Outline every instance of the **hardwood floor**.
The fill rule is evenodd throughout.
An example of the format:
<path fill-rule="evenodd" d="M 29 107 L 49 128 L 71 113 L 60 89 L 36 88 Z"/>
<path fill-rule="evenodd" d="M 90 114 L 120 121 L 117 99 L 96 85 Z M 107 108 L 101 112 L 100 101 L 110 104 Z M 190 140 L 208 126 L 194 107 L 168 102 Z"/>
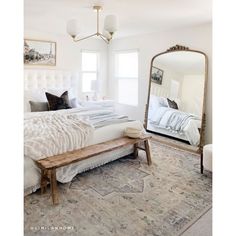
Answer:
<path fill-rule="evenodd" d="M 182 236 L 212 236 L 212 209 L 211 209 L 207 212 L 196 222 L 181 235 Z"/>

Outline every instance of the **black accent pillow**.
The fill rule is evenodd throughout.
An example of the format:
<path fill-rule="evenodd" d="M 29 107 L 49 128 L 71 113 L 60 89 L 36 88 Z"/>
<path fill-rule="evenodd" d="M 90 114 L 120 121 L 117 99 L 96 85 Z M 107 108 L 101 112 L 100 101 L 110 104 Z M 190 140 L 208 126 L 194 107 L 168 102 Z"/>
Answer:
<path fill-rule="evenodd" d="M 55 110 L 66 109 L 70 109 L 72 108 L 70 104 L 68 95 L 68 91 L 66 91 L 59 97 L 57 96 L 46 92 L 46 94 L 45 92 L 48 102 L 49 111 L 50 110 Z"/>
<path fill-rule="evenodd" d="M 178 106 L 176 102 L 173 100 L 171 100 L 167 98 L 168 104 L 170 108 L 177 109 L 178 111 Z"/>

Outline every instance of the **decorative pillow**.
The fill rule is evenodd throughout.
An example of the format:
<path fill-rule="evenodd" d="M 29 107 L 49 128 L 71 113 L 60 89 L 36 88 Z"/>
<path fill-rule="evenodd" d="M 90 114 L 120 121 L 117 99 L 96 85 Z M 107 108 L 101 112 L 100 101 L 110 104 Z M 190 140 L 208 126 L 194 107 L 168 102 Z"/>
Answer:
<path fill-rule="evenodd" d="M 164 97 L 157 97 L 157 100 L 160 106 L 163 107 L 168 107 L 169 104 L 168 103 L 166 98 Z"/>
<path fill-rule="evenodd" d="M 66 91 L 59 97 L 57 96 L 46 92 L 46 94 L 45 92 L 48 102 L 49 110 L 53 110 L 68 109 L 72 108 L 70 104 L 68 95 L 68 91 Z"/>
<path fill-rule="evenodd" d="M 74 108 L 81 108 L 84 107 L 80 105 L 78 100 L 76 99 L 78 98 L 74 98 L 70 100 L 71 107 Z"/>
<path fill-rule="evenodd" d="M 160 107 L 168 107 L 168 103 L 166 98 L 162 97 L 159 97 L 151 94 L 150 96 L 149 105 L 150 106 L 151 104 L 151 106 L 159 108 Z"/>
<path fill-rule="evenodd" d="M 39 102 L 29 101 L 31 112 L 38 112 L 47 111 L 49 110 L 48 105 L 48 103 L 46 102 Z"/>
<path fill-rule="evenodd" d="M 45 92 L 44 91 L 39 89 L 39 90 L 34 89 L 32 90 L 24 90 L 24 112 L 30 112 L 31 110 L 31 109 L 29 101 L 42 102 L 47 102 L 47 100 L 45 96 Z"/>
<path fill-rule="evenodd" d="M 178 105 L 177 104 L 174 100 L 170 100 L 168 97 L 167 99 L 169 107 L 174 109 L 178 109 Z"/>
<path fill-rule="evenodd" d="M 63 89 L 44 89 L 44 96 L 46 100 L 45 94 L 46 92 L 57 96 L 60 97 L 60 95 L 64 93 L 66 91 L 68 91 L 69 100 L 70 99 L 76 98 L 75 92 L 74 90 L 76 89 L 70 88 L 65 88 Z"/>

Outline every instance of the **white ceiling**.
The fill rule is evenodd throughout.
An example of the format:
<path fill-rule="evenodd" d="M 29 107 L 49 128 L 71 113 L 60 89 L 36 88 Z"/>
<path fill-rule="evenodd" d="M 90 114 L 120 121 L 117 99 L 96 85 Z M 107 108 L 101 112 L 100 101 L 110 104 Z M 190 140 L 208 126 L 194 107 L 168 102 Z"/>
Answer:
<path fill-rule="evenodd" d="M 104 16 L 111 14 L 117 15 L 119 22 L 119 29 L 115 36 L 117 38 L 140 34 L 144 34 L 177 28 L 203 24 L 211 22 L 211 12 L 212 4 L 211 0 L 102 0 L 100 1 L 86 0 L 25 0 L 24 2 L 25 30 L 30 30 L 61 34 L 66 34 L 66 22 L 70 19 L 78 19 L 81 23 L 81 27 L 84 35 L 88 33 L 94 33 L 96 29 L 96 13 L 92 10 L 92 6 L 96 4 L 103 6 L 103 10 L 101 13 L 101 28 L 103 24 Z"/>

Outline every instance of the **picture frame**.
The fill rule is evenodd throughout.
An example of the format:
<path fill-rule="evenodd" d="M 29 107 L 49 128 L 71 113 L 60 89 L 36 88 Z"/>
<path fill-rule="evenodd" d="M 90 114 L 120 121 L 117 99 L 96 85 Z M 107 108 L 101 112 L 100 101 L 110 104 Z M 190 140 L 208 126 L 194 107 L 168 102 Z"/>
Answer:
<path fill-rule="evenodd" d="M 154 66 L 152 66 L 151 81 L 157 84 L 161 85 L 162 83 L 164 71 L 161 69 Z"/>
<path fill-rule="evenodd" d="M 24 65 L 30 65 L 35 66 L 33 65 L 40 66 L 56 66 L 56 42 L 43 40 L 28 39 L 24 39 Z"/>

